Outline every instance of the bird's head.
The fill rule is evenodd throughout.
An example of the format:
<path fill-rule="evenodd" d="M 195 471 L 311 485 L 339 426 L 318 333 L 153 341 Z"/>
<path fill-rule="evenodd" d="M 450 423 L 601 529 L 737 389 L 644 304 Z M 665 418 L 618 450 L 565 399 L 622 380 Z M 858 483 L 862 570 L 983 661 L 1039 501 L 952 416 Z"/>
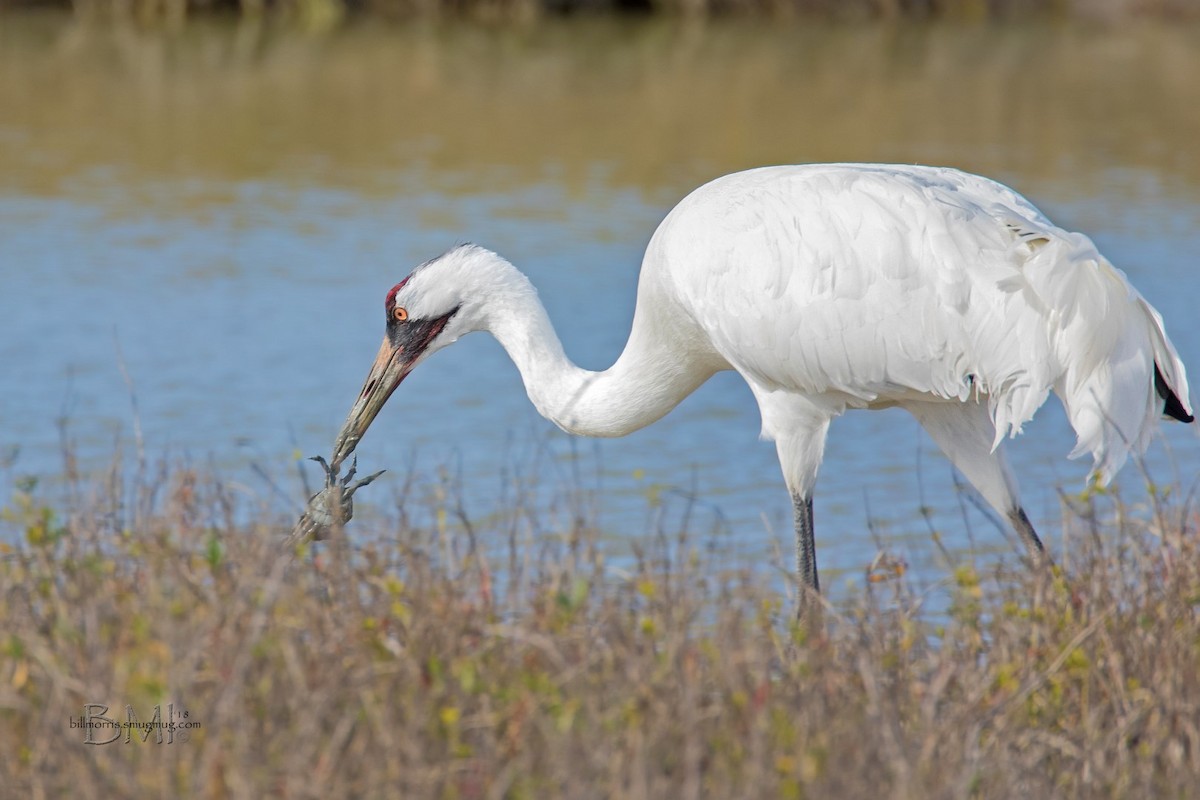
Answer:
<path fill-rule="evenodd" d="M 516 271 L 497 255 L 473 245 L 462 245 L 420 266 L 388 291 L 384 305 L 386 329 L 382 344 L 360 392 L 335 442 L 332 465 L 335 469 L 350 455 L 390 396 L 414 367 L 434 352 L 454 342 L 464 334 L 488 327 L 486 299 L 494 282 L 489 279 L 498 268 Z"/>

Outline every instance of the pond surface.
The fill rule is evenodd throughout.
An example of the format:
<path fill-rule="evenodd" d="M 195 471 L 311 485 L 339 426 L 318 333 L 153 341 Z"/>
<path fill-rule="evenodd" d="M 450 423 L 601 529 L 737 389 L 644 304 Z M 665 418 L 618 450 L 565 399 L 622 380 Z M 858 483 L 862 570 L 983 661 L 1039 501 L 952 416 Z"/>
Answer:
<path fill-rule="evenodd" d="M 179 35 L 81 26 L 59 17 L 0 17 L 0 357 L 7 370 L 0 408 L 5 481 L 61 472 L 58 419 L 66 415 L 84 467 L 99 470 L 139 429 L 148 450 L 213 464 L 277 507 L 282 502 L 249 468 L 257 464 L 298 496 L 291 472 L 296 452 L 325 454 L 364 377 L 381 335 L 383 293 L 414 265 L 466 239 L 496 249 L 532 276 L 572 358 L 595 370 L 617 358 L 628 331 L 641 252 L 659 220 L 681 196 L 715 175 L 763 164 L 820 161 L 896 161 L 953 165 L 1000 179 L 1027 195 L 1060 224 L 1087 232 L 1160 310 L 1192 376 L 1200 375 L 1200 272 L 1200 30 L 1183 26 L 1074 27 L 710 25 L 581 21 L 515 29 L 422 25 L 309 34 L 255 25 L 190 24 Z M 505 475 L 543 454 L 555 465 L 580 455 L 587 485 L 598 489 L 601 523 L 612 536 L 643 535 L 661 509 L 727 535 L 737 560 L 759 561 L 778 546 L 790 564 L 790 505 L 749 391 L 734 374 L 718 375 L 664 420 L 623 440 L 572 441 L 534 413 L 514 368 L 494 340 L 472 336 L 423 365 L 392 399 L 358 452 L 365 468 L 417 469 L 461 474 L 469 513 L 485 515 L 505 496 Z M 949 466 L 903 412 L 856 412 L 835 422 L 817 493 L 819 559 L 825 576 L 860 576 L 880 538 L 932 581 L 940 576 L 920 509 L 927 506 L 952 549 L 1007 549 L 1002 535 L 956 491 Z M 1057 489 L 1081 489 L 1088 463 L 1065 461 L 1074 437 L 1054 402 L 1009 449 L 1031 515 L 1056 543 Z M 1171 424 L 1149 455 L 1152 476 L 1193 487 L 1200 463 L 1196 429 Z M 1127 468 L 1121 480 L 1133 500 L 1145 496 L 1137 469 Z"/>

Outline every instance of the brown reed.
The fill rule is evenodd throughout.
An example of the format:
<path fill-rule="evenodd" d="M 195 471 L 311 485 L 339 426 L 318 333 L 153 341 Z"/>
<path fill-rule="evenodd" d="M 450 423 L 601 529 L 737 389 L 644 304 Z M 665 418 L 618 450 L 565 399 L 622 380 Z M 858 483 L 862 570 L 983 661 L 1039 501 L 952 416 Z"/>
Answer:
<path fill-rule="evenodd" d="M 6 795 L 17 797 L 629 797 L 1187 797 L 1200 776 L 1200 568 L 1195 515 L 1177 492 L 1152 491 L 1141 510 L 1107 494 L 1066 500 L 1058 568 L 1032 573 L 1010 558 L 985 568 L 965 559 L 946 574 L 944 611 L 926 611 L 925 594 L 897 569 L 874 572 L 861 593 L 833 603 L 821 624 L 797 625 L 785 590 L 763 570 L 723 568 L 688 531 L 651 537 L 622 568 L 579 504 L 555 521 L 527 509 L 487 521 L 470 520 L 449 492 L 435 492 L 425 508 L 406 495 L 390 521 L 363 519 L 317 556 L 306 547 L 280 555 L 278 543 L 292 521 L 252 513 L 219 479 L 179 466 L 130 483 L 116 471 L 90 484 L 76 476 L 64 500 L 46 501 L 30 481 L 17 486 L 4 511 L 6 541 L 0 561 L 0 767 Z"/>

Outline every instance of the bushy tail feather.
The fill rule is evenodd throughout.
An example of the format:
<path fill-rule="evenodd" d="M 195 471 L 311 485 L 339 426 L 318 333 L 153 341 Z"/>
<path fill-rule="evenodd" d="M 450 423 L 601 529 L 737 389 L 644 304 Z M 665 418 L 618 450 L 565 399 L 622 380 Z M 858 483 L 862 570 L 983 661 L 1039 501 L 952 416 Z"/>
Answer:
<path fill-rule="evenodd" d="M 1138 294 L 1137 299 L 1143 311 L 1153 324 L 1152 335 L 1156 368 L 1156 390 L 1168 404 L 1168 412 L 1181 411 L 1186 420 L 1176 413 L 1170 413 L 1178 420 L 1188 422 L 1194 421 L 1193 410 L 1190 401 L 1186 370 L 1173 345 L 1167 337 L 1161 315 Z M 1178 409 L 1170 405 L 1172 395 L 1175 399 Z M 1165 385 L 1166 393 L 1161 391 L 1160 382 Z"/>
<path fill-rule="evenodd" d="M 1192 412 L 1185 369 L 1165 331 L 1161 316 L 1129 283 L 1124 274 L 1109 263 L 1085 235 L 1044 228 L 1038 234 L 1036 247 L 1027 247 L 1019 278 L 1014 279 L 1029 303 L 1022 308 L 1040 318 L 1046 326 L 1047 358 L 992 398 L 997 444 L 1004 435 L 1015 435 L 1052 389 L 1062 402 L 1078 440 L 1069 457 L 1090 453 L 1093 458 L 1092 478 L 1106 486 L 1131 455 L 1144 453 L 1165 406 L 1155 379 L 1163 381 L 1187 418 Z"/>
<path fill-rule="evenodd" d="M 1061 337 L 1060 362 L 1065 368 L 1061 382 L 1055 387 L 1078 438 L 1070 458 L 1089 453 L 1093 456 L 1092 477 L 1102 486 L 1108 485 L 1130 456 L 1144 453 L 1165 409 L 1157 384 L 1163 381 L 1188 418 L 1192 415 L 1185 367 L 1167 336 L 1160 314 L 1130 285 L 1124 275 L 1091 248 L 1095 258 L 1086 259 L 1080 279 L 1103 283 L 1108 294 L 1102 315 L 1086 314 L 1075 331 L 1064 326 Z M 1073 357 L 1082 350 L 1088 357 Z"/>

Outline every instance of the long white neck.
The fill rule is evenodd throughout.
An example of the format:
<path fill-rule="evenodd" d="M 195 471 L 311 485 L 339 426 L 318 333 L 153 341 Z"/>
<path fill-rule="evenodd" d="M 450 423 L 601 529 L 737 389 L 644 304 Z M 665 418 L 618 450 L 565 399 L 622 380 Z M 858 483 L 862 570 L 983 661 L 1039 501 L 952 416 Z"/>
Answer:
<path fill-rule="evenodd" d="M 597 373 L 576 366 L 566 356 L 548 316 L 527 278 L 504 260 L 496 257 L 503 266 L 499 270 L 504 285 L 503 289 L 489 293 L 485 305 L 486 327 L 502 345 L 520 371 L 528 396 L 541 414 L 567 432 L 586 436 L 611 437 L 626 435 L 661 418 L 716 371 L 705 360 L 697 359 L 677 327 L 658 309 L 648 309 L 644 297 L 636 311 L 632 331 L 623 353 L 611 368 Z"/>

